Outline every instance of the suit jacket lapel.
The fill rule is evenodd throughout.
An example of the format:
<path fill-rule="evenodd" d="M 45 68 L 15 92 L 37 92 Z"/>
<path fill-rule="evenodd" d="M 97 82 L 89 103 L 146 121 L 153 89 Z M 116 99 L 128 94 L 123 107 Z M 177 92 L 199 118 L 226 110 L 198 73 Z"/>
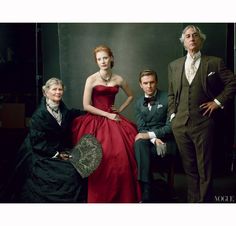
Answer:
<path fill-rule="evenodd" d="M 207 78 L 208 66 L 208 57 L 203 55 L 204 56 L 201 56 L 200 70 L 199 73 L 200 71 L 201 81 L 202 85 L 205 92 L 208 93 L 207 91 L 206 82 Z"/>
<path fill-rule="evenodd" d="M 180 62 L 177 67 L 176 71 L 177 79 L 179 90 L 182 88 L 180 88 L 182 85 L 182 78 L 184 70 L 184 66 L 186 58 L 187 57 L 184 57 L 180 59 Z"/>
<path fill-rule="evenodd" d="M 174 78 L 176 83 L 177 88 L 176 86 L 175 100 L 175 104 L 178 105 L 179 100 L 181 91 L 182 89 L 182 80 L 184 72 L 184 68 L 186 57 L 187 56 L 180 58 L 177 64 L 176 63 L 175 74 L 176 77 Z"/>

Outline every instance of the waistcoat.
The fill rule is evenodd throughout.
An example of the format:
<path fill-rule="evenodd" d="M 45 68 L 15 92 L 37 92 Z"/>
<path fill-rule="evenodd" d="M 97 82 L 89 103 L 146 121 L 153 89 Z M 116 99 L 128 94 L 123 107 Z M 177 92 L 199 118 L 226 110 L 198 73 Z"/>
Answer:
<path fill-rule="evenodd" d="M 194 123 L 195 120 L 198 124 L 201 120 L 204 121 L 207 119 L 207 116 L 202 116 L 203 112 L 203 111 L 199 106 L 203 103 L 209 101 L 208 97 L 205 93 L 202 86 L 200 74 L 199 71 L 201 70 L 198 70 L 190 86 L 186 78 L 186 76 L 184 71 L 183 69 L 182 82 L 182 87 L 181 91 L 179 104 L 177 110 L 176 116 L 181 123 L 186 124 L 190 118 Z"/>

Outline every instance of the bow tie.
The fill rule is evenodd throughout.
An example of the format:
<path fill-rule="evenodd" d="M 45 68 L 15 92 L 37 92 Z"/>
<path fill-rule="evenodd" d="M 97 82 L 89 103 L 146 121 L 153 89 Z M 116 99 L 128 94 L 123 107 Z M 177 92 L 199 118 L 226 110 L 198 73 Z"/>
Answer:
<path fill-rule="evenodd" d="M 149 102 L 151 106 L 155 104 L 156 98 L 155 96 L 151 97 L 144 97 L 144 103 L 143 104 L 146 108 L 148 105 Z"/>

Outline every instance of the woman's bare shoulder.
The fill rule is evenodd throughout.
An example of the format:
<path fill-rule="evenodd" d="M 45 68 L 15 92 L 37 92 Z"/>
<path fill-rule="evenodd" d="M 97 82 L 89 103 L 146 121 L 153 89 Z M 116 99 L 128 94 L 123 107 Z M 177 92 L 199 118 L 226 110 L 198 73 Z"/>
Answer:
<path fill-rule="evenodd" d="M 92 83 L 96 81 L 97 79 L 97 72 L 93 74 L 88 76 L 86 81 L 90 83 Z"/>
<path fill-rule="evenodd" d="M 113 77 L 114 79 L 117 83 L 122 84 L 123 80 L 124 82 L 123 76 L 117 74 L 113 74 Z"/>

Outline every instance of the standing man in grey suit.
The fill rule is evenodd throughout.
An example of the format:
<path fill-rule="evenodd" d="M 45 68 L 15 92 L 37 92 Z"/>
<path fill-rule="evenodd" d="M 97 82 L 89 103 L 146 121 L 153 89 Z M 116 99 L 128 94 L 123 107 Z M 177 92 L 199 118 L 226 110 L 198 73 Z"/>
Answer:
<path fill-rule="evenodd" d="M 166 149 L 165 148 L 166 142 L 170 137 L 172 133 L 170 123 L 167 119 L 168 99 L 167 92 L 159 90 L 157 87 L 158 83 L 158 78 L 156 72 L 152 70 L 145 70 L 140 73 L 139 78 L 139 83 L 145 94 L 136 100 L 135 107 L 138 129 L 139 133 L 136 135 L 135 142 L 135 153 L 138 166 L 138 179 L 141 183 L 142 195 L 142 202 L 150 202 L 150 193 L 152 176 L 151 171 L 151 162 L 153 158 L 155 159 L 159 154 L 159 157 L 164 157 L 166 153 Z"/>
<path fill-rule="evenodd" d="M 213 146 L 214 122 L 213 116 L 215 111 L 220 111 L 228 101 L 234 97 L 236 90 L 236 78 L 234 74 L 226 68 L 222 60 L 218 57 L 202 55 L 200 51 L 206 38 L 199 28 L 190 24 L 183 31 L 180 40 L 187 52 L 186 56 L 178 59 L 170 63 L 168 69 L 169 82 L 168 101 L 169 106 L 168 111 L 170 118 L 172 128 L 179 151 L 181 156 L 184 169 L 187 177 L 188 193 L 187 197 L 189 202 L 213 202 L 212 187 L 212 150 Z"/>

